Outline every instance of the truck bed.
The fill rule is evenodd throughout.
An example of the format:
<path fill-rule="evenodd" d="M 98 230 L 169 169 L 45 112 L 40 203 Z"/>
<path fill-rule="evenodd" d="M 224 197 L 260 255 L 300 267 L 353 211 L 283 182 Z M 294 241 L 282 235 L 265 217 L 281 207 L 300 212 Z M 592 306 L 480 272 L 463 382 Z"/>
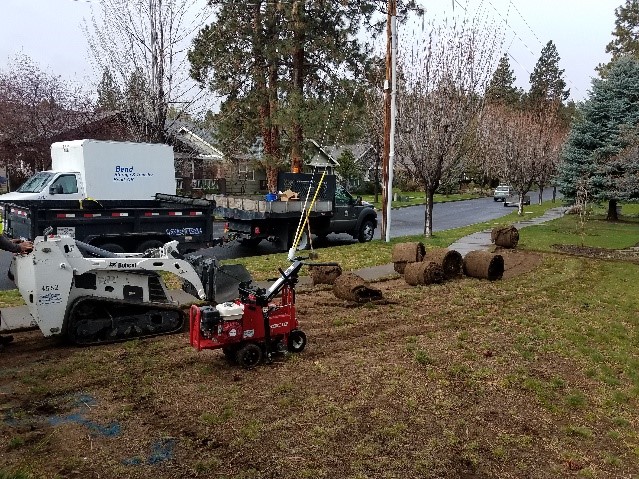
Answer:
<path fill-rule="evenodd" d="M 14 238 L 22 237 L 32 239 L 43 234 L 46 227 L 52 227 L 55 234 L 64 235 L 98 246 L 107 242 L 128 245 L 126 250 L 134 251 L 133 247 L 150 240 L 157 240 L 163 242 L 173 239 L 178 240 L 181 247 L 191 246 L 195 248 L 208 245 L 213 241 L 213 209 L 215 204 L 211 201 L 173 195 L 157 195 L 157 200 L 103 201 L 95 203 L 85 202 L 80 209 L 78 201 L 30 201 L 0 204 L 2 208 L 5 234 Z"/>
<path fill-rule="evenodd" d="M 299 217 L 304 208 L 305 202 L 301 200 L 277 201 L 266 201 L 258 198 L 215 195 L 214 198 L 216 205 L 215 213 L 226 218 L 245 219 L 252 218 L 250 219 L 281 217 Z M 331 201 L 316 201 L 311 211 L 311 215 L 331 213 L 333 205 Z"/>

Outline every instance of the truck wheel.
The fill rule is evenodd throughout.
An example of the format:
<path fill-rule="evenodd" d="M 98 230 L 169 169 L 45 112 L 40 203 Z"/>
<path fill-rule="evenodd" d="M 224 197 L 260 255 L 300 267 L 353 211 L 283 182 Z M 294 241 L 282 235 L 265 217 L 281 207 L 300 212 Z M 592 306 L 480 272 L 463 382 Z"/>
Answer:
<path fill-rule="evenodd" d="M 137 252 L 142 253 L 149 249 L 159 248 L 163 246 L 165 244 L 158 240 L 149 240 L 140 244 L 140 245 L 137 250 Z"/>
<path fill-rule="evenodd" d="M 288 350 L 293 353 L 301 353 L 304 349 L 306 345 L 307 341 L 306 336 L 304 332 L 300 330 L 294 330 L 289 333 L 288 340 Z"/>
<path fill-rule="evenodd" d="M 246 369 L 250 369 L 254 367 L 259 364 L 262 359 L 262 350 L 257 344 L 253 343 L 248 343 L 238 348 L 236 355 L 236 360 L 240 366 Z"/>
<path fill-rule="evenodd" d="M 113 243 L 106 243 L 98 247 L 100 248 L 113 253 L 125 253 L 125 251 L 123 247 L 117 244 Z"/>
<path fill-rule="evenodd" d="M 374 235 L 374 224 L 372 220 L 368 219 L 363 221 L 360 227 L 358 237 L 358 241 L 362 243 L 367 242 L 372 240 Z"/>

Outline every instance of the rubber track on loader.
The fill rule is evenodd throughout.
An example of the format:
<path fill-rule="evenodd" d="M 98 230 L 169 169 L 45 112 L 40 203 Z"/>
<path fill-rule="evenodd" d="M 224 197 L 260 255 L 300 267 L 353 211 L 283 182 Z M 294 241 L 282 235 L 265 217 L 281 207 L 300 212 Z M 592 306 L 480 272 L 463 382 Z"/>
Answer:
<path fill-rule="evenodd" d="M 185 323 L 186 313 L 180 308 L 171 304 L 153 303 L 145 303 L 122 300 L 115 300 L 88 296 L 79 298 L 75 301 L 69 311 L 67 319 L 66 337 L 69 342 L 80 346 L 112 343 L 134 339 L 174 333 L 182 330 Z"/>

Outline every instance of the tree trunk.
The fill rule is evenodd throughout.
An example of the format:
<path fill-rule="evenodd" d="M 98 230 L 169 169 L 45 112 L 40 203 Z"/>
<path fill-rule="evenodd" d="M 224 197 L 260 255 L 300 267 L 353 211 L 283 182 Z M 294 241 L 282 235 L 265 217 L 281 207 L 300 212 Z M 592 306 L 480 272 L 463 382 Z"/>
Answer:
<path fill-rule="evenodd" d="M 525 196 L 524 194 L 520 192 L 518 195 L 519 200 L 518 209 L 518 215 L 521 216 L 523 215 L 524 197 Z"/>
<path fill-rule="evenodd" d="M 426 194 L 425 216 L 424 231 L 424 236 L 428 237 L 432 237 L 432 217 L 433 207 L 434 191 L 428 187 L 425 192 Z"/>
<path fill-rule="evenodd" d="M 293 59 L 293 93 L 292 97 L 293 111 L 293 115 L 291 151 L 291 172 L 299 174 L 302 170 L 302 151 L 303 131 L 301 122 L 303 102 L 304 60 L 305 52 L 304 47 L 305 35 L 303 15 L 304 15 L 305 4 L 305 0 L 296 0 L 293 5 L 294 36 L 293 40 L 294 44 Z"/>
<path fill-rule="evenodd" d="M 607 216 L 607 220 L 613 221 L 617 221 L 618 220 L 617 209 L 617 201 L 616 199 L 613 199 L 609 200 Z"/>
<path fill-rule="evenodd" d="M 380 144 L 378 134 L 375 137 L 375 163 L 374 186 L 374 203 L 378 203 L 379 199 L 379 176 L 380 162 L 381 164 L 380 157 L 381 146 Z"/>
<path fill-rule="evenodd" d="M 541 205 L 542 205 L 543 201 L 543 186 L 540 186 L 539 189 L 539 193 L 538 204 Z"/>
<path fill-rule="evenodd" d="M 254 39 L 253 54 L 254 60 L 252 76 L 255 84 L 259 100 L 258 105 L 258 115 L 263 141 L 263 153 L 265 158 L 264 163 L 267 181 L 267 188 L 269 192 L 274 192 L 276 188 L 276 182 L 277 174 L 271 171 L 273 168 L 271 164 L 273 156 L 273 139 L 271 133 L 271 123 L 272 119 L 267 82 L 268 69 L 267 65 L 267 61 L 260 46 L 261 40 L 261 28 L 262 24 L 261 3 L 257 1 L 253 6 L 253 31 Z M 272 181 L 275 176 L 275 182 Z"/>

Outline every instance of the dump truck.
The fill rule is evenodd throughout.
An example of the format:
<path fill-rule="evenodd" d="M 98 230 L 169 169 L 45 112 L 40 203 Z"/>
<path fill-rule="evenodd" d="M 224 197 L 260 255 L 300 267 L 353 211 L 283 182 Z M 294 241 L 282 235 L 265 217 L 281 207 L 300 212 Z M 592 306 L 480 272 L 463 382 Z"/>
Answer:
<path fill-rule="evenodd" d="M 53 227 L 53 234 L 68 236 L 83 242 L 115 253 L 142 252 L 174 240 L 178 241 L 180 251 L 187 252 L 216 244 L 220 241 L 213 237 L 213 221 L 214 201 L 177 195 L 172 147 L 167 145 L 142 143 L 86 140 L 53 143 L 51 147 L 52 166 L 50 170 L 36 173 L 17 190 L 0 196 L 4 233 L 13 238 L 33 239 L 42 235 L 47 228 Z"/>

